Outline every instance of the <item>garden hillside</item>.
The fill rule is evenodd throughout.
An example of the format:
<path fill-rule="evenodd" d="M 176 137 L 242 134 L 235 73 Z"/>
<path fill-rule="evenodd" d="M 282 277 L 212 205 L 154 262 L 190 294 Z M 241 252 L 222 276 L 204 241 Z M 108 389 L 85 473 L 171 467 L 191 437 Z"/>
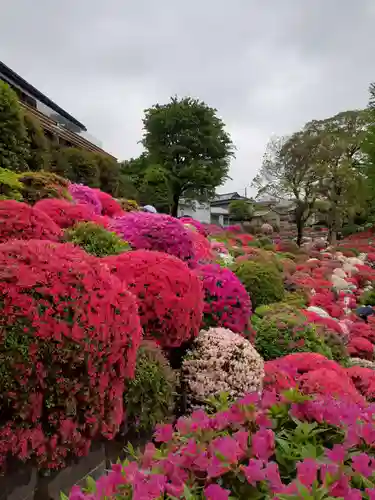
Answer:
<path fill-rule="evenodd" d="M 115 167 L 71 151 L 52 156 L 42 168 L 36 167 L 23 117 L 18 113 L 7 89 L 3 90 L 0 118 L 9 120 L 0 132 L 0 482 L 5 487 L 10 476 L 20 480 L 25 472 L 36 476 L 36 488 L 22 496 L 2 496 L 11 499 L 57 500 L 45 485 L 60 473 L 71 479 L 59 498 L 71 500 L 225 500 L 314 499 L 375 500 L 375 228 L 372 223 L 371 128 L 366 121 L 372 109 L 312 124 L 271 150 L 256 181 L 261 194 L 278 187 L 278 195 L 293 192 L 296 238 L 284 238 L 271 220 L 250 228 L 254 212 L 248 201 L 234 206 L 238 224 L 224 227 L 202 223 L 190 217 L 175 218 L 181 199 L 206 200 L 227 177 L 233 145 L 214 109 L 189 97 L 145 110 L 142 156 Z M 100 445 L 105 451 L 105 468 L 92 464 L 93 475 L 75 477 L 86 456 L 91 458 Z M 351 207 L 345 193 L 360 193 L 366 178 L 366 206 Z M 315 224 L 313 236 L 307 239 L 305 233 L 318 209 L 327 223 Z M 140 207 L 137 202 L 154 204 L 155 199 L 168 214 Z"/>

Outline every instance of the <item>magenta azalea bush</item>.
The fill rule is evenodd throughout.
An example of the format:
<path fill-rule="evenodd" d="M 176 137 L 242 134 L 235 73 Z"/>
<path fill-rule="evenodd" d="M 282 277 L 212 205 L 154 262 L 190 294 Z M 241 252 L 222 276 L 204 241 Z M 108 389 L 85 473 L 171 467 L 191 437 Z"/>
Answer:
<path fill-rule="evenodd" d="M 374 406 L 363 406 L 329 398 L 313 399 L 290 391 L 279 397 L 267 391 L 260 400 L 256 394 L 249 394 L 231 406 L 210 415 L 201 410 L 195 412 L 189 417 L 180 418 L 175 425 L 158 425 L 153 440 L 158 444 L 148 443 L 142 456 L 136 460 L 115 464 L 109 474 L 100 478 L 96 484 L 90 480 L 88 490 L 82 491 L 76 486 L 71 493 L 70 500 L 161 499 L 227 500 L 232 499 L 327 499 L 335 498 L 359 500 L 363 498 L 371 500 L 375 499 L 375 453 Z"/>
<path fill-rule="evenodd" d="M 195 261 L 193 240 L 191 235 L 191 231 L 184 226 L 179 220 L 167 215 L 161 214 L 153 214 L 141 212 L 131 212 L 123 216 L 114 218 L 110 225 L 110 229 L 118 234 L 135 249 L 142 249 L 163 252 L 177 257 L 193 266 Z"/>
<path fill-rule="evenodd" d="M 98 196 L 97 192 L 93 189 L 87 186 L 80 184 L 69 184 L 69 192 L 75 202 L 89 205 L 93 210 L 96 215 L 101 215 L 102 209 L 102 205 Z"/>
<path fill-rule="evenodd" d="M 251 300 L 245 288 L 241 282 L 232 271 L 217 264 L 209 264 L 198 267 L 195 271 L 203 283 L 203 288 L 205 295 L 204 312 L 202 328 L 207 328 L 217 326 L 225 327 L 236 333 L 244 333 L 248 326 L 251 313 Z"/>

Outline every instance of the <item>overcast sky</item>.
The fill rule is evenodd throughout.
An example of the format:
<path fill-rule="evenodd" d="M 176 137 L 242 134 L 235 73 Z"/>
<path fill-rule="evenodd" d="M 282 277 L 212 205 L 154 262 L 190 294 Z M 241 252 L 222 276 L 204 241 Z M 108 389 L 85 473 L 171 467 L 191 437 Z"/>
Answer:
<path fill-rule="evenodd" d="M 165 103 L 171 95 L 199 97 L 218 110 L 237 148 L 236 158 L 231 165 L 231 180 L 219 191 L 236 190 L 241 192 L 258 171 L 268 139 L 273 135 L 283 135 L 296 130 L 311 119 L 327 117 L 345 109 L 365 107 L 367 100 L 367 89 L 370 82 L 375 80 L 375 0 L 158 0 L 4 0 L 0 17 L 0 59 L 87 126 L 89 132 L 100 139 L 104 148 L 122 160 L 139 154 L 143 110 L 156 102 Z"/>

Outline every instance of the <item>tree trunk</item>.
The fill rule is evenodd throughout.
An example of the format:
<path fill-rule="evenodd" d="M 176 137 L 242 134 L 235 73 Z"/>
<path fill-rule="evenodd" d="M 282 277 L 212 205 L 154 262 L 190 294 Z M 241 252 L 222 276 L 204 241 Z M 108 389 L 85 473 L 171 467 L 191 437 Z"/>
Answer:
<path fill-rule="evenodd" d="M 303 225 L 303 221 L 302 220 L 298 220 L 300 221 L 297 221 L 297 245 L 300 247 L 302 243 L 303 235 L 303 229 L 304 229 Z"/>
<path fill-rule="evenodd" d="M 173 217 L 177 217 L 178 215 L 178 211 L 180 196 L 180 194 L 176 193 L 173 196 L 172 206 L 171 207 L 171 214 Z"/>

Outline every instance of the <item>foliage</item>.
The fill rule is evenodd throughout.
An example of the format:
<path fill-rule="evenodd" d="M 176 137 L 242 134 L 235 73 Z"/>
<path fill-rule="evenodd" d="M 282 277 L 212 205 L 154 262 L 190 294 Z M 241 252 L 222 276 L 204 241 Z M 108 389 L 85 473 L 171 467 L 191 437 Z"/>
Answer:
<path fill-rule="evenodd" d="M 38 172 L 26 172 L 19 175 L 19 180 L 22 184 L 22 193 L 24 200 L 31 204 L 33 204 L 43 199 L 48 198 L 71 199 L 68 188 L 69 184 L 67 180 L 53 173 L 42 171 Z"/>
<path fill-rule="evenodd" d="M 302 314 L 295 314 L 288 312 L 275 312 L 274 314 L 265 316 L 255 324 L 256 335 L 255 346 L 262 357 L 266 360 L 275 359 L 286 355 L 293 352 L 316 352 L 332 359 L 332 352 L 325 343 L 323 338 L 319 335 L 314 326 L 310 325 Z"/>
<path fill-rule="evenodd" d="M 248 294 L 241 282 L 233 272 L 228 269 L 222 268 L 216 264 L 208 264 L 197 268 L 196 273 L 202 281 L 205 298 L 202 328 L 217 327 L 217 326 L 227 328 L 236 333 L 245 333 L 248 326 L 251 313 L 251 302 Z"/>
<path fill-rule="evenodd" d="M 233 200 L 229 205 L 229 212 L 231 220 L 236 221 L 249 221 L 253 218 L 254 209 L 253 205 L 247 200 Z"/>
<path fill-rule="evenodd" d="M 29 145 L 26 128 L 24 122 L 24 116 L 16 93 L 10 88 L 8 84 L 0 80 L 0 167 L 17 172 L 28 170 L 27 162 L 29 158 Z"/>
<path fill-rule="evenodd" d="M 193 347 L 186 355 L 182 365 L 182 377 L 187 393 L 187 399 L 190 407 L 203 406 L 208 403 L 209 399 L 222 393 L 226 393 L 231 400 L 244 395 L 248 392 L 258 391 L 261 389 L 264 372 L 263 360 L 248 340 L 241 336 L 223 328 L 211 328 L 207 331 L 202 330 L 194 343 Z"/>
<path fill-rule="evenodd" d="M 375 489 L 374 460 L 373 446 L 374 438 L 372 425 L 374 408 L 369 406 L 355 405 L 328 397 L 309 398 L 294 391 L 288 391 L 279 398 L 266 391 L 261 400 L 254 394 L 250 394 L 229 407 L 225 407 L 212 415 L 199 411 L 193 413 L 191 417 L 180 418 L 175 426 L 168 425 L 158 426 L 154 436 L 157 446 L 150 442 L 146 447 L 144 453 L 134 460 L 114 465 L 109 475 L 101 477 L 96 483 L 91 479 L 84 494 L 78 486 L 71 491 L 70 500 L 103 500 L 100 492 L 104 492 L 108 500 L 120 497 L 129 500 L 140 498 L 158 498 L 167 500 L 175 498 L 203 500 L 254 499 L 263 500 L 278 498 L 283 500 L 344 498 L 348 499 L 373 498 Z"/>
<path fill-rule="evenodd" d="M 143 249 L 164 252 L 177 257 L 191 265 L 195 263 L 194 247 L 191 232 L 180 223 L 180 221 L 167 215 L 131 212 L 112 220 L 110 229 L 117 233 L 135 249 Z"/>
<path fill-rule="evenodd" d="M 208 198 L 214 194 L 214 190 L 226 180 L 229 168 L 229 162 L 233 154 L 233 145 L 221 119 L 217 117 L 216 110 L 195 99 L 189 98 L 179 99 L 175 97 L 171 99 L 169 103 L 162 105 L 157 104 L 151 108 L 145 110 L 143 144 L 145 151 L 137 165 L 143 164 L 139 170 L 144 178 L 144 173 L 150 166 L 157 170 L 163 177 L 161 184 L 172 203 L 171 214 L 177 216 L 179 202 L 181 198 L 187 199 Z"/>
<path fill-rule="evenodd" d="M 282 300 L 284 296 L 284 291 L 282 275 L 272 264 L 264 264 L 253 260 L 234 264 L 233 271 L 244 285 L 251 299 L 253 307 L 254 309 L 260 305 L 265 305 Z"/>
<path fill-rule="evenodd" d="M 176 392 L 176 376 L 164 356 L 162 351 L 156 344 L 151 341 L 143 341 L 140 346 L 137 353 L 137 360 L 134 379 L 127 381 L 124 397 L 124 406 L 126 410 L 127 423 L 131 429 L 139 433 L 151 432 L 155 427 L 156 424 L 164 422 L 172 416 L 174 408 L 174 399 Z"/>
<path fill-rule="evenodd" d="M 102 213 L 104 216 L 113 217 L 118 216 L 124 214 L 121 205 L 110 195 L 98 189 L 95 190 L 102 207 Z"/>
<path fill-rule="evenodd" d="M 53 160 L 50 166 L 50 171 L 68 179 L 73 183 L 80 184 L 84 184 L 90 187 L 95 188 L 100 187 L 100 173 L 97 158 L 95 154 L 78 148 L 70 147 L 66 147 L 62 148 L 58 148 L 54 151 Z"/>
<path fill-rule="evenodd" d="M 81 247 L 88 253 L 97 257 L 103 257 L 111 255 L 116 255 L 129 250 L 130 249 L 129 245 L 114 233 L 110 232 L 93 222 L 82 222 L 75 225 L 65 233 L 66 239 L 70 242 Z"/>
<path fill-rule="evenodd" d="M 93 210 L 95 214 L 100 215 L 102 212 L 102 205 L 99 199 L 98 193 L 93 189 L 85 185 L 81 184 L 69 184 L 69 191 L 73 199 L 76 203 L 80 203 L 89 205 L 92 210 Z"/>
<path fill-rule="evenodd" d="M 97 216 L 94 212 L 91 205 L 82 203 L 74 204 L 62 199 L 45 199 L 38 202 L 34 207 L 48 215 L 60 228 L 64 229 L 72 227 L 77 223 L 82 222 L 94 222 L 102 226 L 106 227 L 106 221 L 104 217 Z"/>
<path fill-rule="evenodd" d="M 13 200 L 22 201 L 22 195 L 21 191 L 22 189 L 22 185 L 19 180 L 18 175 L 14 172 L 10 170 L 0 167 L 0 200 L 13 199 Z"/>
<path fill-rule="evenodd" d="M 363 293 L 363 294 L 360 298 L 360 303 L 364 305 L 366 305 L 375 306 L 375 291 L 373 288 L 369 290 Z"/>
<path fill-rule="evenodd" d="M 135 200 L 130 200 L 122 198 L 121 198 L 117 200 L 119 203 L 123 211 L 128 212 L 135 211 L 139 211 L 139 207 L 140 208 L 138 204 Z"/>
<path fill-rule="evenodd" d="M 122 196 L 123 182 L 121 178 L 121 169 L 119 163 L 113 158 L 107 155 L 103 154 L 95 153 L 94 158 L 97 164 L 99 172 L 99 184 L 100 188 L 103 192 L 108 193 L 113 196 Z"/>
<path fill-rule="evenodd" d="M 61 230 L 56 224 L 48 215 L 41 211 L 24 203 L 18 202 L 14 200 L 4 200 L 0 202 L 0 241 L 1 243 L 11 239 L 18 239 L 27 240 L 34 239 L 56 241 L 61 240 L 63 234 Z"/>
<path fill-rule="evenodd" d="M 101 259 L 103 263 L 122 281 L 127 285 L 128 289 L 138 297 L 139 311 L 141 322 L 146 338 L 156 340 L 164 348 L 178 347 L 194 338 L 198 333 L 202 319 L 203 305 L 203 293 L 199 279 L 183 262 L 175 257 L 163 253 L 139 250 Z"/>
<path fill-rule="evenodd" d="M 13 241 L 0 245 L 0 266 L 2 279 L 0 283 L 0 329 L 1 333 L 0 352 L 0 405 L 2 409 L 0 431 L 0 457 L 3 462 L 9 453 L 23 460 L 32 458 L 42 467 L 55 468 L 63 465 L 70 454 L 82 455 L 88 452 L 92 439 L 99 435 L 110 438 L 116 434 L 123 419 L 122 397 L 125 377 L 133 377 L 137 352 L 141 337 L 141 331 L 136 302 L 132 295 L 124 290 L 122 284 L 84 252 L 73 245 L 34 240 L 25 242 Z"/>
<path fill-rule="evenodd" d="M 26 112 L 24 115 L 24 123 L 25 125 L 29 143 L 29 156 L 27 160 L 28 168 L 32 171 L 44 170 L 48 168 L 50 162 L 49 143 L 48 139 L 45 136 L 40 124 L 30 113 Z"/>

